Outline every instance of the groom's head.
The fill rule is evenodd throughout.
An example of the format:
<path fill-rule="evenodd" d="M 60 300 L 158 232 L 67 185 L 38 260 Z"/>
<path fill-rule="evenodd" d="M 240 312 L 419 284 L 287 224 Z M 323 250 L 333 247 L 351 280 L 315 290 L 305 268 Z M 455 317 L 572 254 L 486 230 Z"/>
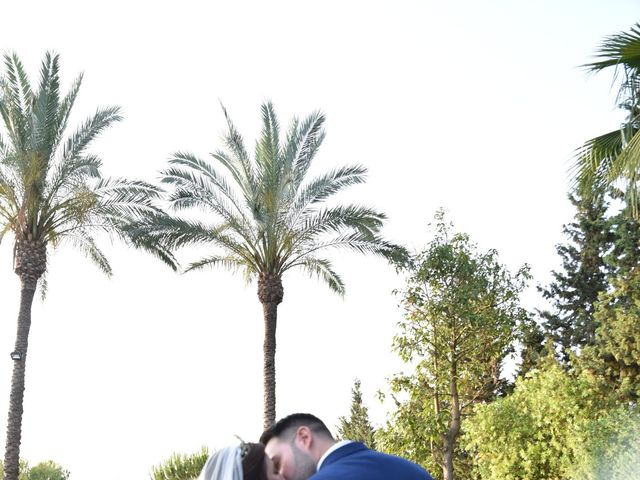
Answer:
<path fill-rule="evenodd" d="M 287 480 L 305 480 L 316 472 L 316 466 L 321 457 L 335 442 L 329 430 L 321 420 L 310 414 L 298 413 L 287 416 L 262 433 L 260 442 L 264 444 L 267 455 L 271 457 L 274 462 L 277 471 Z"/>

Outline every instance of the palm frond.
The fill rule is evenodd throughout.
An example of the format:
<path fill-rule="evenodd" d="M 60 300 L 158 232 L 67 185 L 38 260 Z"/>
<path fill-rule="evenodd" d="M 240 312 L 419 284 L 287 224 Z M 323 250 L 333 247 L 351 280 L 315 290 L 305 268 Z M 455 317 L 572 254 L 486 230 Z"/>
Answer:
<path fill-rule="evenodd" d="M 263 104 L 261 108 L 262 112 L 263 128 L 259 139 L 256 143 L 255 159 L 258 168 L 257 179 L 263 190 L 273 192 L 276 186 L 279 182 L 282 164 L 280 161 L 279 124 L 271 101 Z"/>
<path fill-rule="evenodd" d="M 6 144 L 4 139 L 1 133 L 0 134 L 0 163 L 4 163 L 6 160 L 6 158 L 9 154 L 9 146 Z"/>
<path fill-rule="evenodd" d="M 626 66 L 636 69 L 640 69 L 640 23 L 636 23 L 628 32 L 620 32 L 605 38 L 597 51 L 595 57 L 601 60 L 582 65 L 590 71 L 596 72 L 611 67 L 622 67 Z"/>
<path fill-rule="evenodd" d="M 0 115 L 3 119 L 12 144 L 19 150 L 25 150 L 29 142 L 30 137 L 28 129 L 28 124 L 30 115 L 29 110 L 33 102 L 33 93 L 30 86 L 23 66 L 20 60 L 14 52 L 12 55 L 4 54 L 5 74 L 0 81 L 0 86 L 2 90 L 2 95 L 0 98 Z"/>
<path fill-rule="evenodd" d="M 317 251 L 332 249 L 343 249 L 352 250 L 362 254 L 373 254 L 389 259 L 401 252 L 403 248 L 385 240 L 381 237 L 377 235 L 372 236 L 358 232 L 348 232 L 339 234 L 332 238 L 312 243 L 298 249 L 290 255 L 281 268 L 283 272 L 287 270 L 308 256 L 313 256 Z"/>
<path fill-rule="evenodd" d="M 287 146 L 287 154 L 292 156 L 291 160 L 293 173 L 293 181 L 294 189 L 297 189 L 302 183 L 308 171 L 312 161 L 318 149 L 324 140 L 325 134 L 322 127 L 325 121 L 324 115 L 319 111 L 313 113 L 303 121 L 297 134 L 291 140 L 292 144 Z"/>
<path fill-rule="evenodd" d="M 4 222 L 0 223 L 0 244 L 4 238 L 4 237 L 8 232 L 12 231 L 12 224 L 9 222 Z"/>
<path fill-rule="evenodd" d="M 201 222 L 173 217 L 162 213 L 148 215 L 143 222 L 135 222 L 135 228 L 127 229 L 135 242 L 143 242 L 147 244 L 157 244 L 167 251 L 172 251 L 187 246 L 205 244 L 210 244 L 224 249 L 243 259 L 248 264 L 254 264 L 258 262 L 256 252 L 251 246 L 238 241 L 231 235 L 227 235 L 228 226 L 224 224 L 209 226 Z"/>
<path fill-rule="evenodd" d="M 82 155 L 89 144 L 107 128 L 114 123 L 122 120 L 119 107 L 111 107 L 103 109 L 98 109 L 94 115 L 81 124 L 81 126 L 70 136 L 64 144 L 62 152 L 62 161 L 72 160 Z"/>
<path fill-rule="evenodd" d="M 222 150 L 218 150 L 210 154 L 213 158 L 221 163 L 228 171 L 242 193 L 245 205 L 251 205 L 255 200 L 257 185 L 256 172 L 252 170 L 250 179 L 248 179 L 242 169 L 239 169 L 236 161 L 231 154 Z"/>
<path fill-rule="evenodd" d="M 610 132 L 590 140 L 576 150 L 572 167 L 573 186 L 584 196 L 590 196 L 620 181 L 627 185 L 627 197 L 631 199 L 636 196 L 636 180 L 640 163 L 640 141 L 637 137 L 637 133 L 640 128 L 640 23 L 636 23 L 629 32 L 622 32 L 606 37 L 596 52 L 597 61 L 584 65 L 590 72 L 598 72 L 610 67 L 614 67 L 614 82 L 621 73 L 623 77 L 617 99 L 620 108 L 624 109 L 628 115 L 625 122 L 618 131 Z M 635 199 L 631 206 L 632 212 L 636 212 Z"/>
<path fill-rule="evenodd" d="M 317 177 L 308 184 L 298 190 L 292 203 L 283 205 L 287 208 L 287 217 L 291 219 L 295 223 L 302 213 L 310 206 L 321 202 L 350 186 L 363 183 L 366 179 L 367 170 L 364 166 L 356 165 L 336 168 L 326 174 Z"/>
<path fill-rule="evenodd" d="M 300 127 L 300 122 L 297 117 L 293 117 L 286 135 L 283 153 L 283 170 L 286 172 L 292 172 L 297 150 Z"/>
<path fill-rule="evenodd" d="M 83 74 L 79 74 L 72 84 L 70 89 L 59 104 L 55 127 L 53 130 L 55 131 L 54 139 L 51 150 L 53 152 L 57 151 L 58 148 L 66 130 L 70 114 L 76 99 L 83 80 Z"/>
<path fill-rule="evenodd" d="M 255 238 L 251 224 L 234 193 L 224 178 L 217 173 L 210 165 L 188 154 L 179 154 L 170 163 L 188 167 L 188 169 L 183 169 L 172 167 L 162 172 L 162 181 L 176 186 L 167 199 L 173 209 L 178 210 L 196 207 L 211 211 L 218 215 L 225 223 L 248 243 L 254 242 Z"/>
<path fill-rule="evenodd" d="M 122 239 L 134 247 L 147 252 L 154 256 L 167 265 L 175 271 L 179 270 L 180 266 L 171 249 L 167 247 L 159 241 L 155 235 L 150 235 L 149 232 L 151 230 L 150 225 L 154 225 L 157 217 L 164 216 L 164 213 L 154 213 L 141 220 L 130 222 L 125 222 L 117 229 L 116 234 Z"/>
<path fill-rule="evenodd" d="M 160 197 L 163 192 L 160 188 L 143 181 L 117 178 L 100 179 L 93 190 L 98 199 L 92 214 L 108 218 L 115 218 L 128 221 L 134 221 L 159 212 L 159 208 L 155 205 L 154 200 Z"/>
<path fill-rule="evenodd" d="M 234 272 L 246 266 L 246 262 L 242 258 L 230 255 L 220 256 L 215 255 L 213 256 L 209 256 L 192 263 L 185 269 L 185 273 L 189 271 L 202 269 L 206 267 L 214 268 L 219 266 L 226 269 Z"/>
<path fill-rule="evenodd" d="M 304 239 L 313 239 L 319 234 L 331 232 L 339 232 L 345 229 L 352 229 L 366 235 L 372 236 L 380 230 L 386 217 L 386 215 L 371 208 L 357 205 L 347 205 L 325 208 L 308 216 L 303 222 L 297 233 L 296 237 Z"/>
<path fill-rule="evenodd" d="M 270 164 L 279 157 L 280 153 L 279 133 L 280 127 L 272 102 L 266 102 L 261 107 L 262 112 L 263 126 L 260 138 L 257 143 L 256 160 L 260 165 L 263 162 Z"/>
<path fill-rule="evenodd" d="M 620 171 L 620 167 L 614 167 L 624 146 L 624 142 L 620 130 L 615 130 L 589 140 L 583 145 L 577 149 L 574 155 L 574 161 L 570 170 L 570 174 L 574 183 L 571 187 L 576 188 L 586 195 L 590 192 L 592 188 L 597 191 L 602 189 L 604 184 L 608 182 L 614 177 L 613 172 Z"/>
<path fill-rule="evenodd" d="M 87 178 L 95 178 L 99 176 L 99 167 L 101 163 L 98 157 L 93 156 L 86 157 L 56 165 L 55 170 L 50 180 L 47 184 L 40 203 L 38 225 L 43 232 L 52 228 L 54 223 L 64 224 L 72 217 L 77 223 L 81 222 L 91 214 L 91 209 L 100 201 L 87 182 Z M 63 212 L 60 216 L 57 212 Z"/>
<path fill-rule="evenodd" d="M 169 196 L 167 200 L 173 210 L 183 210 L 193 208 L 199 208 L 207 212 L 212 212 L 222 219 L 229 227 L 248 242 L 255 241 L 255 236 L 252 227 L 245 217 L 237 214 L 226 200 L 214 192 L 208 192 L 206 193 L 186 187 L 177 187 Z"/>
<path fill-rule="evenodd" d="M 15 52 L 11 56 L 11 63 L 13 68 L 9 69 L 11 73 L 8 75 L 11 77 L 16 77 L 11 81 L 16 83 L 17 91 L 21 92 L 20 94 L 21 98 L 20 102 L 25 109 L 33 103 L 34 97 L 30 83 L 24 67 L 21 61 Z M 47 57 L 45 55 L 45 62 Z"/>
<path fill-rule="evenodd" d="M 18 186 L 10 174 L 0 169 L 0 204 L 7 210 L 4 213 L 14 212 L 9 215 L 14 215 L 20 207 L 21 202 L 19 198 L 19 190 Z M 10 217 L 6 217 L 8 221 Z"/>
<path fill-rule="evenodd" d="M 231 120 L 225 107 L 221 105 L 227 124 L 228 130 L 226 134 L 223 138 L 225 145 L 231 154 L 230 156 L 221 150 L 211 155 L 221 162 L 227 168 L 243 191 L 247 194 L 254 190 L 256 186 L 256 173 L 246 149 L 243 138 Z"/>
<path fill-rule="evenodd" d="M 627 202 L 630 207 L 632 217 L 637 219 L 639 215 L 638 208 L 638 201 L 640 198 L 638 194 L 638 178 L 640 171 L 640 131 L 637 131 L 616 159 L 615 165 L 619 170 L 612 171 L 612 175 L 616 178 L 626 178 L 628 182 L 627 195 Z"/>
<path fill-rule="evenodd" d="M 161 192 L 159 188 L 141 181 L 133 181 L 122 179 L 100 179 L 95 186 L 82 184 L 68 192 L 66 198 L 52 202 L 50 208 L 42 209 L 39 218 L 39 230 L 43 238 L 50 240 L 59 236 L 75 234 L 76 230 L 82 230 L 90 227 L 110 233 L 116 233 L 128 223 L 137 221 L 159 212 L 159 208 L 155 206 L 153 200 L 159 196 Z"/>
<path fill-rule="evenodd" d="M 301 259 L 296 263 L 292 264 L 291 267 L 301 267 L 311 276 L 315 276 L 325 282 L 329 287 L 333 291 L 343 297 L 346 292 L 344 283 L 340 276 L 334 271 L 331 263 L 329 260 L 316 258 L 311 256 L 308 256 Z"/>
<path fill-rule="evenodd" d="M 193 190 L 198 192 L 200 196 L 214 195 L 218 191 L 224 195 L 231 203 L 236 213 L 246 220 L 244 212 L 239 200 L 231 187 L 223 176 L 219 174 L 213 166 L 191 154 L 181 152 L 177 152 L 170 161 L 170 165 L 177 165 L 187 167 L 189 171 L 176 168 L 171 168 L 162 172 L 163 177 L 161 182 L 174 184 L 186 187 L 193 187 Z"/>
<path fill-rule="evenodd" d="M 112 269 L 104 253 L 99 249 L 91 235 L 84 229 L 79 229 L 74 232 L 74 234 L 66 237 L 67 241 L 71 242 L 74 247 L 78 249 L 90 260 L 104 273 L 109 277 L 111 277 L 113 273 Z"/>
<path fill-rule="evenodd" d="M 59 101 L 59 64 L 57 55 L 52 56 L 48 51 L 41 65 L 41 78 L 37 93 L 35 96 L 31 110 L 31 124 L 30 129 L 32 133 L 30 140 L 31 140 L 30 149 L 34 151 L 39 151 L 45 161 L 47 167 L 55 144 L 57 120 Z"/>
<path fill-rule="evenodd" d="M 98 156 L 92 154 L 72 159 L 64 159 L 55 165 L 43 193 L 43 204 L 50 205 L 55 202 L 56 197 L 65 197 L 64 192 L 82 185 L 90 178 L 98 178 L 100 175 L 100 169 L 102 162 Z"/>

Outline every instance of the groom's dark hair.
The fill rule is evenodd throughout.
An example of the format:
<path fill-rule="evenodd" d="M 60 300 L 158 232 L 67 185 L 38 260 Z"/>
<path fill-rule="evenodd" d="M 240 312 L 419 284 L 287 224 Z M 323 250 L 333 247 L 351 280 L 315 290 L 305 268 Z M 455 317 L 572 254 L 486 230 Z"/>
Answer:
<path fill-rule="evenodd" d="M 304 413 L 295 413 L 281 419 L 263 432 L 260 438 L 260 442 L 265 445 L 273 438 L 284 439 L 289 439 L 299 427 L 304 426 L 308 427 L 312 432 L 333 439 L 331 432 L 321 420 L 312 414 Z"/>

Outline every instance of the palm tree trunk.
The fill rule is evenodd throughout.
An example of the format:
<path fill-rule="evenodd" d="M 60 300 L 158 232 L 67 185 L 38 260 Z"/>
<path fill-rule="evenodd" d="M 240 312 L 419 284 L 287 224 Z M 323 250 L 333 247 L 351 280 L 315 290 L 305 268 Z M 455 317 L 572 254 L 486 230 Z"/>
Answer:
<path fill-rule="evenodd" d="M 21 280 L 21 297 L 17 325 L 17 330 L 14 354 L 15 356 L 10 395 L 4 463 L 4 480 L 18 480 L 19 470 L 19 459 L 25 383 L 25 370 L 28 345 L 28 337 L 31 324 L 31 310 L 38 280 L 46 270 L 46 243 L 35 240 L 29 235 L 25 237 L 17 235 L 14 250 L 14 270 Z"/>
<path fill-rule="evenodd" d="M 260 274 L 258 280 L 258 296 L 263 306 L 264 332 L 263 355 L 264 353 L 263 368 L 264 402 L 264 412 L 263 422 L 264 430 L 275 424 L 276 414 L 276 397 L 275 388 L 276 384 L 275 369 L 276 336 L 277 318 L 277 310 L 278 304 L 283 300 L 283 288 L 280 276 L 271 274 Z"/>
<path fill-rule="evenodd" d="M 19 468 L 19 457 L 21 438 L 21 430 L 23 410 L 23 402 L 25 386 L 25 375 L 26 357 L 28 346 L 28 338 L 31 322 L 31 309 L 35 293 L 36 281 L 22 281 L 20 307 L 17 324 L 17 330 L 15 346 L 15 352 L 19 354 L 21 358 L 14 361 L 14 365 L 11 384 L 4 464 L 4 480 L 18 480 Z"/>
<path fill-rule="evenodd" d="M 275 423 L 275 419 L 276 415 L 275 410 L 276 403 L 275 388 L 276 383 L 275 374 L 276 329 L 277 323 L 277 304 L 273 302 L 269 303 L 263 303 L 264 327 L 265 330 L 263 348 L 264 357 L 263 364 L 264 407 L 264 428 L 265 430 Z"/>

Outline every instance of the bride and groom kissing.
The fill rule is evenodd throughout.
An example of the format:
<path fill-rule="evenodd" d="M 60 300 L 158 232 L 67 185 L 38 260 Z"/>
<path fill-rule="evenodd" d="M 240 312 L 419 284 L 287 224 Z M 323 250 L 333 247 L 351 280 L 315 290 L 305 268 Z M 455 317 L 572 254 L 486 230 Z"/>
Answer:
<path fill-rule="evenodd" d="M 324 423 L 313 415 L 305 413 L 297 413 L 285 417 L 263 432 L 260 438 L 260 443 L 244 443 L 219 450 L 209 457 L 200 475 L 197 480 L 384 480 L 391 478 L 398 480 L 433 480 L 428 472 L 418 465 L 403 458 L 371 450 L 362 443 L 347 440 L 336 441 Z"/>

